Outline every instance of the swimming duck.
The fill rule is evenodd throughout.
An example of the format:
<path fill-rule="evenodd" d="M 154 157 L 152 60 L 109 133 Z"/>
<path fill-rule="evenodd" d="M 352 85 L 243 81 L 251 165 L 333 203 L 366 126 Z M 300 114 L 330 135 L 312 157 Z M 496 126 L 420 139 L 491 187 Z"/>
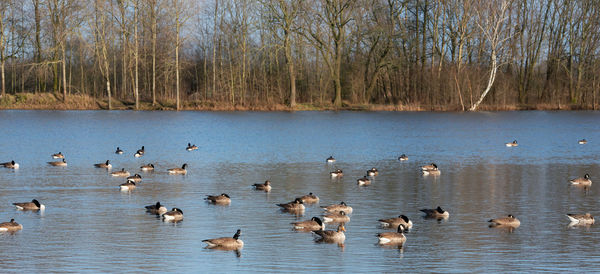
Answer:
<path fill-rule="evenodd" d="M 63 157 L 62 161 L 57 161 L 49 162 L 47 163 L 51 165 L 52 166 L 67 166 L 67 163 L 65 159 Z"/>
<path fill-rule="evenodd" d="M 339 223 L 345 223 L 350 222 L 350 218 L 348 217 L 344 211 L 340 211 L 336 213 L 333 213 L 335 212 L 324 214 L 323 217 L 323 221 L 326 223 L 332 222 Z"/>
<path fill-rule="evenodd" d="M 343 243 L 345 240 L 345 236 L 344 231 L 347 231 L 346 230 L 343 223 L 338 226 L 337 230 L 318 230 L 312 231 L 317 237 L 318 242 L 319 241 L 328 242 Z"/>
<path fill-rule="evenodd" d="M 10 162 L 0 163 L 0 166 L 2 166 L 6 168 L 13 169 L 19 169 L 19 164 L 17 163 L 13 160 Z"/>
<path fill-rule="evenodd" d="M 143 156 L 145 152 L 145 147 L 143 146 L 142 145 L 141 149 L 137 150 L 135 154 L 134 153 L 134 157 L 138 158 Z"/>
<path fill-rule="evenodd" d="M 362 178 L 357 179 L 357 184 L 360 186 L 367 186 L 371 184 L 371 180 L 366 176 L 365 176 Z"/>
<path fill-rule="evenodd" d="M 6 222 L 0 223 L 0 232 L 4 232 L 9 231 L 7 232 L 17 231 L 22 229 L 22 225 L 19 224 L 14 221 L 12 218 L 10 222 Z"/>
<path fill-rule="evenodd" d="M 136 188 L 136 184 L 135 182 L 131 180 L 127 180 L 127 182 L 120 185 L 120 190 L 124 191 L 128 191 L 132 190 Z"/>
<path fill-rule="evenodd" d="M 164 221 L 179 221 L 183 219 L 183 211 L 178 208 L 173 208 L 172 210 L 165 213 L 161 215 Z"/>
<path fill-rule="evenodd" d="M 327 158 L 326 161 L 328 163 L 333 163 L 337 160 L 332 156 L 331 156 Z"/>
<path fill-rule="evenodd" d="M 150 171 L 154 170 L 154 165 L 152 164 L 149 164 L 142 166 L 139 168 L 143 171 Z"/>
<path fill-rule="evenodd" d="M 52 158 L 57 159 L 63 159 L 64 157 L 64 156 L 61 152 L 57 152 L 59 153 L 52 154 Z"/>
<path fill-rule="evenodd" d="M 404 225 L 405 229 L 409 229 L 413 227 L 413 223 L 408 217 L 404 215 L 400 215 L 399 217 L 395 218 L 382 219 L 378 220 L 383 227 L 390 228 L 396 228 L 400 225 Z"/>
<path fill-rule="evenodd" d="M 115 153 L 116 154 L 123 154 L 124 153 L 123 150 L 120 149 L 120 147 L 117 147 Z"/>
<path fill-rule="evenodd" d="M 115 171 L 111 173 L 112 176 L 119 177 L 126 177 L 130 176 L 130 173 L 129 172 L 124 170 L 124 169 L 123 167 L 121 171 Z"/>
<path fill-rule="evenodd" d="M 168 169 L 168 173 L 171 174 L 185 174 L 187 173 L 186 166 L 187 168 L 187 164 L 183 164 L 181 168 L 174 168 Z"/>
<path fill-rule="evenodd" d="M 319 197 L 318 197 L 311 192 L 309 194 L 301 196 L 296 199 L 300 199 L 306 204 L 311 204 L 318 203 L 319 201 Z"/>
<path fill-rule="evenodd" d="M 107 159 L 105 163 L 98 163 L 93 165 L 97 168 L 102 168 L 111 169 L 112 167 L 111 163 L 110 165 L 109 159 L 108 161 Z"/>
<path fill-rule="evenodd" d="M 145 206 L 147 212 L 158 215 L 161 215 L 167 212 L 167 208 L 164 206 L 160 204 L 160 202 L 155 203 L 157 204 Z"/>
<path fill-rule="evenodd" d="M 570 180 L 569 182 L 574 185 L 585 186 L 590 186 L 592 183 L 589 174 L 585 174 L 583 178 L 581 177 Z"/>
<path fill-rule="evenodd" d="M 127 177 L 126 179 L 129 180 L 133 181 L 137 183 L 141 182 L 142 180 L 142 179 L 141 175 L 140 175 L 136 173 L 132 176 Z"/>
<path fill-rule="evenodd" d="M 493 227 L 500 226 L 509 227 L 513 227 L 515 228 L 520 226 L 520 222 L 517 218 L 512 215 L 509 214 L 507 217 L 492 219 L 487 222 L 491 222 L 490 226 Z"/>
<path fill-rule="evenodd" d="M 229 205 L 231 202 L 231 200 L 227 193 L 223 193 L 219 195 L 207 195 L 207 197 L 205 198 L 209 203 L 221 205 Z"/>
<path fill-rule="evenodd" d="M 367 170 L 367 176 L 369 176 L 373 177 L 378 175 L 379 174 L 377 169 L 375 167 L 371 168 L 373 169 Z"/>
<path fill-rule="evenodd" d="M 444 210 L 439 206 L 435 209 L 421 209 L 420 211 L 424 212 L 426 214 L 425 217 L 427 218 L 446 219 L 449 217 L 449 212 Z"/>
<path fill-rule="evenodd" d="M 406 238 L 404 234 L 403 234 L 405 230 L 405 226 L 401 223 L 398 227 L 397 232 L 385 232 L 377 234 L 378 242 L 381 245 L 396 245 L 400 246 L 404 244 L 406 242 Z"/>
<path fill-rule="evenodd" d="M 253 186 L 255 189 L 256 190 L 261 190 L 266 192 L 270 192 L 271 190 L 271 184 L 269 180 L 268 180 L 263 184 L 253 184 Z"/>
<path fill-rule="evenodd" d="M 281 207 L 283 211 L 298 212 L 303 212 L 305 209 L 305 207 L 302 200 L 298 198 L 297 198 L 293 201 L 288 203 L 282 204 L 277 204 L 277 206 Z"/>
<path fill-rule="evenodd" d="M 514 141 L 509 143 L 506 143 L 504 144 L 508 147 L 517 147 L 518 145 L 517 141 L 515 139 Z"/>
<path fill-rule="evenodd" d="M 199 148 L 194 144 L 195 145 L 191 145 L 191 143 L 188 143 L 188 146 L 186 148 L 187 151 L 191 151 L 196 150 Z"/>
<path fill-rule="evenodd" d="M 325 226 L 319 217 L 313 217 L 309 220 L 291 223 L 295 230 L 308 231 L 320 230 L 324 230 Z"/>
<path fill-rule="evenodd" d="M 407 156 L 404 154 L 402 154 L 402 155 L 398 157 L 399 162 L 400 161 L 404 161 L 408 160 L 408 156 Z"/>
<path fill-rule="evenodd" d="M 347 214 L 349 214 L 353 212 L 353 208 L 349 206 L 347 206 L 345 202 L 342 201 L 340 204 L 336 204 L 322 207 L 325 211 L 332 212 L 336 212 L 343 211 Z"/>
<path fill-rule="evenodd" d="M 220 248 L 229 249 L 233 250 L 242 249 L 244 244 L 242 240 L 238 239 L 241 234 L 241 230 L 239 228 L 236 233 L 231 237 L 226 237 L 211 239 L 201 241 L 207 244 L 207 248 Z"/>
<path fill-rule="evenodd" d="M 13 205 L 15 205 L 18 210 L 44 210 L 46 206 L 40 203 L 35 199 L 34 199 L 30 202 L 25 202 L 17 203 L 13 203 Z"/>
<path fill-rule="evenodd" d="M 330 172 L 330 176 L 333 178 L 334 177 L 342 177 L 343 175 L 343 173 L 341 169 L 337 169 L 337 170 Z"/>
<path fill-rule="evenodd" d="M 584 213 L 586 214 L 566 214 L 569 219 L 572 225 L 589 225 L 594 224 L 595 221 L 593 216 L 589 213 Z"/>
<path fill-rule="evenodd" d="M 578 141 L 578 144 L 587 144 L 587 140 L 586 139 L 582 139 Z"/>

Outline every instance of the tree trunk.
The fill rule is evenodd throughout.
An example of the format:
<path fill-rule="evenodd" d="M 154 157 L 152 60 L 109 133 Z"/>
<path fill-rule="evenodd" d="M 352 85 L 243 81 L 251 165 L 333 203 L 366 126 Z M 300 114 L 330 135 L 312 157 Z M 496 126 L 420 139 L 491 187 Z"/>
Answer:
<path fill-rule="evenodd" d="M 139 85 L 138 78 L 138 61 L 139 57 L 138 56 L 138 25 L 138 3 L 139 2 L 135 1 L 134 8 L 135 9 L 134 14 L 134 31 L 135 47 L 134 51 L 135 65 L 134 87 L 135 99 L 135 109 L 138 110 L 139 108 L 139 88 L 138 83 Z"/>
<path fill-rule="evenodd" d="M 63 102 L 66 102 L 67 90 L 66 71 L 66 45 L 63 44 L 67 42 L 66 41 L 62 41 L 61 49 L 62 51 L 62 72 L 63 92 Z"/>
<path fill-rule="evenodd" d="M 470 111 L 475 111 L 484 99 L 487 94 L 490 90 L 494 82 L 497 70 L 497 63 L 495 50 L 492 50 L 491 56 L 492 62 L 491 71 L 490 69 L 490 74 L 487 86 L 485 90 L 482 94 L 478 101 L 474 104 L 472 106 L 469 110 Z"/>

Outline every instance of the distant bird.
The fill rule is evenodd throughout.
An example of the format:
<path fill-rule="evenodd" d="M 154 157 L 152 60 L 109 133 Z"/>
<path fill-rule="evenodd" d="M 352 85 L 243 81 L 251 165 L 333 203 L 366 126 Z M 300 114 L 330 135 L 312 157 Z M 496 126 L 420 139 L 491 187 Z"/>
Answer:
<path fill-rule="evenodd" d="M 312 232 L 317 236 L 317 241 L 321 242 L 326 242 L 343 243 L 345 240 L 345 236 L 344 232 L 346 231 L 344 224 L 340 224 L 337 229 L 338 230 L 316 230 Z"/>
<path fill-rule="evenodd" d="M 371 169 L 367 170 L 367 176 L 369 176 L 373 177 L 378 175 L 379 174 L 378 170 L 374 167 Z"/>
<path fill-rule="evenodd" d="M 437 169 L 437 165 L 434 163 L 432 163 L 428 165 L 421 166 L 421 170 L 425 171 Z"/>
<path fill-rule="evenodd" d="M 181 221 L 183 218 L 183 213 L 181 209 L 177 208 L 173 208 L 172 210 L 165 213 L 161 215 L 164 221 Z"/>
<path fill-rule="evenodd" d="M 14 221 L 12 218 L 10 222 L 6 222 L 0 223 L 0 232 L 11 232 L 20 230 L 23 228 L 22 225 L 19 224 Z"/>
<path fill-rule="evenodd" d="M 292 224 L 294 229 L 297 230 L 305 231 L 324 230 L 325 226 L 319 217 L 313 217 L 309 220 L 290 223 Z"/>
<path fill-rule="evenodd" d="M 31 202 L 27 202 L 13 203 L 18 210 L 44 210 L 46 206 L 40 203 L 35 199 L 34 198 Z"/>
<path fill-rule="evenodd" d="M 57 152 L 59 153 L 52 154 L 52 158 L 57 159 L 63 159 L 64 157 L 64 156 L 61 152 Z"/>
<path fill-rule="evenodd" d="M 266 192 L 270 192 L 271 190 L 271 184 L 269 180 L 268 180 L 263 184 L 255 184 L 251 185 L 256 189 L 254 190 L 261 190 Z"/>
<path fill-rule="evenodd" d="M 332 156 L 331 156 L 327 158 L 326 161 L 328 163 L 333 163 L 337 160 Z"/>
<path fill-rule="evenodd" d="M 306 204 L 311 204 L 318 203 L 319 201 L 319 197 L 315 195 L 311 192 L 309 194 L 301 196 L 296 199 L 300 199 Z"/>
<path fill-rule="evenodd" d="M 188 146 L 186 148 L 187 151 L 191 151 L 199 149 L 198 148 L 195 144 L 193 145 L 190 143 L 188 143 Z"/>
<path fill-rule="evenodd" d="M 582 139 L 578 141 L 578 144 L 587 144 L 587 140 L 586 139 Z"/>
<path fill-rule="evenodd" d="M 404 215 L 400 215 L 399 217 L 395 218 L 382 219 L 378 220 L 383 227 L 390 228 L 396 228 L 400 225 L 404 225 L 405 229 L 409 229 L 413 227 L 413 223 L 408 217 Z"/>
<path fill-rule="evenodd" d="M 424 212 L 426 218 L 446 219 L 449 217 L 449 212 L 444 210 L 439 206 L 435 209 L 421 209 L 420 211 Z"/>
<path fill-rule="evenodd" d="M 187 169 L 187 164 L 183 164 L 181 168 L 172 168 L 167 170 L 169 174 L 186 174 L 187 172 L 186 167 Z"/>
<path fill-rule="evenodd" d="M 19 169 L 19 164 L 17 163 L 13 160 L 10 162 L 0 163 L 0 166 L 3 166 L 4 168 L 15 169 Z"/>
<path fill-rule="evenodd" d="M 518 145 L 517 141 L 515 139 L 514 141 L 509 143 L 506 143 L 504 144 L 508 147 L 517 147 Z"/>
<path fill-rule="evenodd" d="M 121 147 L 117 147 L 115 153 L 116 154 L 122 154 L 125 152 L 119 148 Z"/>
<path fill-rule="evenodd" d="M 343 211 L 347 214 L 349 214 L 353 212 L 353 208 L 349 206 L 347 206 L 345 202 L 342 201 L 340 204 L 336 204 L 322 207 L 325 211 L 332 212 L 336 212 Z"/>
<path fill-rule="evenodd" d="M 397 232 L 385 232 L 377 234 L 378 242 L 381 245 L 394 245 L 401 246 L 406 242 L 406 238 L 404 234 L 405 228 L 404 224 L 400 224 L 397 229 Z"/>
<path fill-rule="evenodd" d="M 232 237 L 226 237 L 211 239 L 201 241 L 207 244 L 207 248 L 221 248 L 226 249 L 237 250 L 242 249 L 244 245 L 243 241 L 238 238 L 241 234 L 241 230 L 239 228 Z"/>
<path fill-rule="evenodd" d="M 127 180 L 127 182 L 120 185 L 120 190 L 124 191 L 128 191 L 132 190 L 136 188 L 136 184 L 135 182 L 131 180 Z"/>
<path fill-rule="evenodd" d="M 147 212 L 154 214 L 159 215 L 163 214 L 167 212 L 167 208 L 164 206 L 160 204 L 160 202 L 155 203 L 157 204 L 145 206 Z"/>
<path fill-rule="evenodd" d="M 580 178 L 571 179 L 569 182 L 574 185 L 583 186 L 591 186 L 592 182 L 589 174 L 585 174 L 583 178 L 579 177 Z"/>
<path fill-rule="evenodd" d="M 330 175 L 332 178 L 337 177 L 342 177 L 343 175 L 343 171 L 341 169 L 337 169 L 337 170 L 330 172 Z"/>
<path fill-rule="evenodd" d="M 143 171 L 153 171 L 154 169 L 154 165 L 152 164 L 146 164 L 148 165 L 144 165 L 139 168 Z"/>
<path fill-rule="evenodd" d="M 567 216 L 571 222 L 570 225 L 589 225 L 594 224 L 595 221 L 593 216 L 589 213 L 584 213 L 586 214 L 567 214 Z"/>
<path fill-rule="evenodd" d="M 229 205 L 231 202 L 231 200 L 228 194 L 224 193 L 223 193 L 219 195 L 206 195 L 208 196 L 204 199 L 206 200 L 210 203 L 220 205 Z"/>
<path fill-rule="evenodd" d="M 303 212 L 305 209 L 305 207 L 302 200 L 298 198 L 297 197 L 294 201 L 287 203 L 281 204 L 277 204 L 277 206 L 281 207 L 282 210 L 292 212 Z"/>
<path fill-rule="evenodd" d="M 326 223 L 334 222 L 337 223 L 345 223 L 350 222 L 350 218 L 348 217 L 344 211 L 340 211 L 336 213 L 333 212 L 324 214 L 323 217 L 323 221 Z"/>
<path fill-rule="evenodd" d="M 440 175 L 441 173 L 441 172 L 437 167 L 437 165 L 434 169 L 424 170 L 422 170 L 423 175 Z"/>
<path fill-rule="evenodd" d="M 506 227 L 511 227 L 516 228 L 520 226 L 520 222 L 517 218 L 512 215 L 509 214 L 507 217 L 492 219 L 487 222 L 491 222 L 490 226 L 493 227 L 501 226 Z"/>
<path fill-rule="evenodd" d="M 101 168 L 110 169 L 112 168 L 112 164 L 111 166 L 109 159 L 108 161 L 107 159 L 105 163 L 98 163 L 93 165 L 97 168 Z"/>
<path fill-rule="evenodd" d="M 123 169 L 119 171 L 115 171 L 111 173 L 112 176 L 119 177 L 126 177 L 130 176 L 130 173 L 123 168 L 121 168 Z"/>
<path fill-rule="evenodd" d="M 52 166 L 67 166 L 67 163 L 65 159 L 63 157 L 62 161 L 58 161 L 48 162 L 47 163 Z"/>
<path fill-rule="evenodd" d="M 142 145 L 141 149 L 137 150 L 135 154 L 134 153 L 134 157 L 138 158 L 143 156 L 145 153 L 145 147 L 143 146 Z"/>
<path fill-rule="evenodd" d="M 366 176 L 365 176 L 362 178 L 357 179 L 357 184 L 360 186 L 367 186 L 371 184 L 371 180 Z"/>
<path fill-rule="evenodd" d="M 408 160 L 408 156 L 407 156 L 404 154 L 403 154 L 397 158 L 399 159 L 397 160 L 402 161 L 406 161 Z"/>
<path fill-rule="evenodd" d="M 140 175 L 136 173 L 132 176 L 127 177 L 126 179 L 129 180 L 134 181 L 132 182 L 138 183 L 142 181 L 142 179 L 141 175 Z"/>

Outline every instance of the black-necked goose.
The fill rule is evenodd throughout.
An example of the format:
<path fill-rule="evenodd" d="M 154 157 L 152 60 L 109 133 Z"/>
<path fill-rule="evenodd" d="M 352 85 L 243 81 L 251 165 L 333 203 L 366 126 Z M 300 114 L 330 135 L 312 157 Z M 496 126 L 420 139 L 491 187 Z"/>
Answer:
<path fill-rule="evenodd" d="M 276 204 L 280 207 L 285 211 L 296 212 L 303 212 L 305 209 L 305 207 L 302 200 L 298 198 L 297 198 L 293 201 L 288 203 L 280 204 Z"/>
<path fill-rule="evenodd" d="M 107 161 L 103 163 L 100 163 L 94 164 L 94 167 L 99 168 L 111 169 L 112 167 L 112 165 L 111 165 L 109 160 L 105 160 Z"/>
<path fill-rule="evenodd" d="M 49 165 L 54 166 L 67 166 L 67 163 L 65 159 L 62 159 L 62 161 L 57 161 L 47 162 Z"/>
<path fill-rule="evenodd" d="M 150 163 L 151 164 L 144 165 L 139 168 L 143 171 L 153 171 L 154 169 L 154 165 Z"/>
<path fill-rule="evenodd" d="M 357 179 L 357 185 L 362 186 L 367 186 L 371 184 L 371 180 L 366 176 L 365 176 L 362 178 Z"/>
<path fill-rule="evenodd" d="M 120 186 L 120 190 L 123 191 L 130 191 L 136 188 L 136 184 L 135 182 L 131 180 L 127 180 L 126 183 L 121 184 Z"/>
<path fill-rule="evenodd" d="M 119 148 L 121 147 L 117 147 L 115 153 L 116 154 L 122 154 L 125 152 Z"/>
<path fill-rule="evenodd" d="M 367 176 L 375 177 L 376 176 L 379 174 L 378 170 L 374 167 L 368 170 L 367 171 Z"/>
<path fill-rule="evenodd" d="M 115 171 L 111 173 L 112 176 L 119 177 L 126 177 L 130 176 L 130 173 L 123 168 L 121 168 L 123 169 L 119 171 Z"/>
<path fill-rule="evenodd" d="M 143 146 L 142 145 L 141 149 L 137 150 L 135 154 L 134 153 L 134 157 L 138 158 L 143 156 L 145 153 L 145 147 Z"/>
<path fill-rule="evenodd" d="M 353 208 L 349 206 L 348 207 L 344 201 L 343 200 L 340 204 L 336 204 L 322 207 L 325 211 L 334 212 L 344 211 L 347 214 L 349 214 L 353 212 Z"/>
<path fill-rule="evenodd" d="M 344 224 L 343 223 L 338 226 L 337 230 L 316 230 L 312 232 L 317 236 L 317 241 L 329 242 L 336 243 L 343 243 L 345 240 L 345 236 L 344 232 L 346 231 Z"/>
<path fill-rule="evenodd" d="M 241 230 L 239 228 L 232 237 L 225 237 L 212 239 L 208 239 L 201 241 L 207 244 L 207 248 L 218 248 L 236 250 L 242 249 L 244 245 L 243 241 L 238 238 L 241 234 Z"/>
<path fill-rule="evenodd" d="M 52 154 L 52 158 L 57 159 L 63 159 L 64 157 L 64 156 L 61 152 L 57 152 L 59 153 Z"/>
<path fill-rule="evenodd" d="M 582 139 L 578 141 L 578 144 L 587 144 L 587 140 L 586 139 Z"/>
<path fill-rule="evenodd" d="M 401 246 L 406 242 L 406 238 L 404 234 L 405 228 L 404 224 L 400 224 L 397 229 L 397 232 L 385 232 L 377 234 L 378 242 L 381 245 L 394 245 Z"/>
<path fill-rule="evenodd" d="M 516 228 L 520 226 L 520 222 L 517 218 L 510 214 L 506 217 L 498 218 L 489 220 L 491 228 L 492 227 L 511 227 Z"/>
<path fill-rule="evenodd" d="M 11 232 L 20 230 L 23 228 L 22 225 L 19 224 L 14 221 L 12 218 L 10 222 L 6 222 L 0 223 L 0 232 Z"/>
<path fill-rule="evenodd" d="M 341 169 L 337 169 L 334 171 L 330 172 L 330 176 L 333 178 L 338 177 L 342 177 L 343 175 L 343 171 Z"/>
<path fill-rule="evenodd" d="M 567 216 L 571 222 L 570 225 L 589 225 L 594 224 L 595 221 L 593 216 L 589 213 L 584 213 L 586 214 L 567 214 Z"/>
<path fill-rule="evenodd" d="M 593 183 L 592 182 L 589 174 L 585 174 L 584 177 L 574 178 L 576 179 L 571 179 L 569 182 L 574 185 L 585 186 L 589 186 Z"/>
<path fill-rule="evenodd" d="M 34 199 L 30 202 L 25 202 L 17 203 L 13 203 L 18 210 L 44 210 L 46 206 L 40 203 L 35 199 Z"/>
<path fill-rule="evenodd" d="M 181 168 L 172 168 L 167 170 L 169 174 L 186 174 L 187 172 L 186 167 L 187 169 L 187 164 L 183 164 Z"/>
<path fill-rule="evenodd" d="M 315 195 L 311 192 L 308 194 L 297 198 L 300 199 L 306 204 L 311 204 L 318 203 L 319 201 L 319 197 Z"/>
<path fill-rule="evenodd" d="M 187 151 L 191 151 L 199 149 L 198 148 L 195 144 L 193 145 L 190 143 L 188 143 L 188 146 L 186 148 Z"/>
<path fill-rule="evenodd" d="M 343 210 L 338 212 L 333 212 L 327 213 L 323 215 L 323 221 L 326 223 L 334 222 L 337 223 L 345 223 L 350 222 L 350 219 Z"/>
<path fill-rule="evenodd" d="M 0 166 L 3 166 L 4 168 L 15 169 L 19 169 L 19 164 L 17 163 L 13 160 L 12 161 L 3 163 L 0 163 Z"/>
<path fill-rule="evenodd" d="M 204 199 L 210 203 L 220 205 L 229 205 L 231 202 L 231 200 L 228 194 L 224 193 L 223 193 L 219 195 L 206 195 L 208 196 Z"/>
<path fill-rule="evenodd" d="M 515 139 L 514 141 L 509 143 L 506 143 L 504 144 L 508 147 L 517 147 L 518 145 L 517 141 Z"/>
<path fill-rule="evenodd" d="M 167 208 L 164 206 L 159 203 L 161 202 L 157 202 L 156 204 L 145 206 L 147 212 L 150 213 L 158 215 L 161 215 L 167 212 Z"/>
<path fill-rule="evenodd" d="M 426 214 L 425 217 L 427 218 L 446 219 L 449 217 L 449 212 L 444 210 L 439 206 L 437 208 L 433 209 L 421 209 L 420 211 L 424 212 Z"/>
<path fill-rule="evenodd" d="M 413 223 L 408 217 L 404 215 L 400 215 L 399 217 L 395 218 L 382 219 L 378 220 L 383 227 L 390 228 L 396 228 L 400 225 L 404 225 L 405 228 L 408 229 L 412 228 L 413 224 Z"/>
<path fill-rule="evenodd" d="M 332 156 L 331 156 L 327 158 L 326 161 L 328 163 L 333 163 L 337 160 Z"/>
<path fill-rule="evenodd" d="M 164 221 L 181 221 L 183 218 L 183 213 L 181 209 L 177 208 L 173 208 L 172 210 L 165 213 L 161 215 Z"/>
<path fill-rule="evenodd" d="M 257 190 L 265 191 L 266 192 L 270 192 L 271 190 L 271 184 L 269 180 L 268 180 L 263 184 L 253 184 L 253 187 Z"/>
<path fill-rule="evenodd" d="M 397 160 L 402 161 L 406 161 L 408 160 L 408 156 L 407 156 L 404 154 L 403 154 L 397 158 L 399 159 Z"/>
<path fill-rule="evenodd" d="M 296 230 L 305 231 L 324 230 L 325 226 L 321 219 L 317 217 L 313 217 L 309 220 L 290 223 L 292 224 L 294 229 Z"/>
<path fill-rule="evenodd" d="M 127 177 L 126 179 L 129 180 L 133 181 L 137 183 L 141 182 L 142 180 L 142 179 L 141 175 L 140 175 L 136 173 L 132 176 Z"/>

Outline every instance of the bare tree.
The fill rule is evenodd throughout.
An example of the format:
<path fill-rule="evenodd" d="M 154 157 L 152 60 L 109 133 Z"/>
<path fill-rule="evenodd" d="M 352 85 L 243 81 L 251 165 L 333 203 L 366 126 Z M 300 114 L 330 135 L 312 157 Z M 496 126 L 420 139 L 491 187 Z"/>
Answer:
<path fill-rule="evenodd" d="M 93 25 L 94 27 L 95 48 L 96 56 L 100 61 L 98 62 L 100 71 L 104 78 L 106 82 L 106 90 L 108 98 L 108 109 L 112 110 L 111 95 L 110 68 L 108 52 L 107 47 L 108 49 L 108 33 L 106 21 L 106 17 L 107 11 L 106 12 L 105 2 L 102 0 L 95 0 L 95 15 L 94 17 L 95 21 Z"/>

